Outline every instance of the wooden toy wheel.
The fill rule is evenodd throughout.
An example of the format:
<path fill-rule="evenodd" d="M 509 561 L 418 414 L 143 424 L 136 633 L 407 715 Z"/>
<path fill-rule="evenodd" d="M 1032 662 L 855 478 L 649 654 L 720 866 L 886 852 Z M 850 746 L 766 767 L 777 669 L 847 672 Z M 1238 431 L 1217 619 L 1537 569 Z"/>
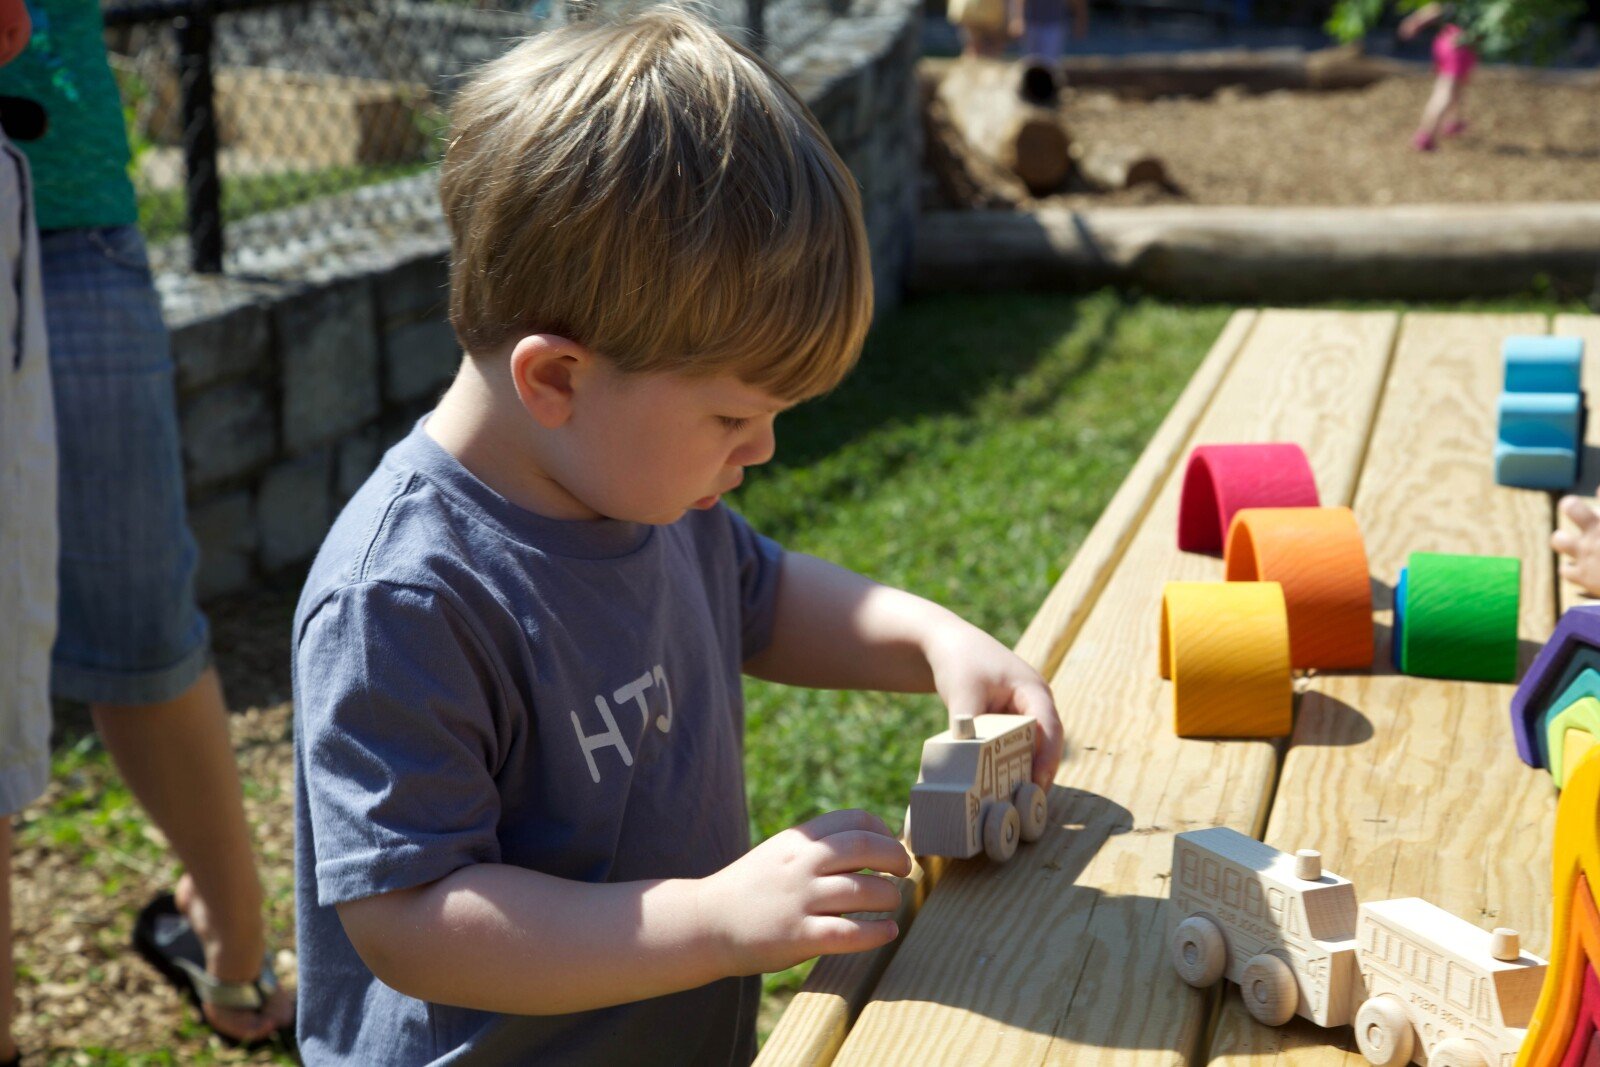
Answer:
<path fill-rule="evenodd" d="M 1017 847 L 1020 836 L 1020 817 L 1015 806 L 1005 801 L 995 801 L 988 804 L 983 817 L 983 840 L 985 852 L 992 861 L 1003 863 L 1010 859 Z"/>
<path fill-rule="evenodd" d="M 1298 987 L 1290 967 L 1277 956 L 1264 953 L 1249 959 L 1242 971 L 1239 984 L 1246 1008 L 1250 1015 L 1263 1024 L 1277 1026 L 1287 1023 L 1294 1015 L 1298 1002 Z"/>
<path fill-rule="evenodd" d="M 1014 796 L 1014 804 L 1019 814 L 1020 824 L 1020 836 L 1022 841 L 1031 843 L 1042 837 L 1046 828 L 1048 813 L 1045 792 L 1038 786 L 1030 781 L 1017 787 Z"/>
<path fill-rule="evenodd" d="M 1227 961 L 1227 950 L 1223 934 L 1217 924 L 1205 916 L 1196 915 L 1183 920 L 1174 932 L 1170 946 L 1173 964 L 1179 976 L 1188 984 L 1197 988 L 1205 988 L 1214 984 L 1222 977 Z"/>
<path fill-rule="evenodd" d="M 1359 1049 L 1368 1062 L 1376 1067 L 1402 1067 L 1411 1061 L 1414 1042 L 1414 1033 L 1400 1000 L 1393 995 L 1383 994 L 1367 1000 L 1358 1011 L 1354 1025 L 1355 1038 Z"/>
<path fill-rule="evenodd" d="M 1477 1045 L 1468 1040 L 1460 1038 L 1453 1038 L 1440 1043 L 1428 1061 L 1428 1067 L 1489 1067 L 1489 1060 Z"/>

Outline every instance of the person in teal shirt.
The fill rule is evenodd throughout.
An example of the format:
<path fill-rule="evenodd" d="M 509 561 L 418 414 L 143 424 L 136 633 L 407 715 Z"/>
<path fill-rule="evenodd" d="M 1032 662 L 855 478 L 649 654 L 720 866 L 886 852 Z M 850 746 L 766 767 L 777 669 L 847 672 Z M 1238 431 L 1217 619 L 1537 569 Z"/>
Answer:
<path fill-rule="evenodd" d="M 60 602 L 50 675 L 53 696 L 89 703 L 98 732 L 120 772 L 187 869 L 172 894 L 161 894 L 141 915 L 134 934 L 137 949 L 195 1002 L 209 1025 L 227 1040 L 253 1042 L 292 1026 L 293 1000 L 264 965 L 263 891 L 256 871 L 220 681 L 211 663 L 209 626 L 195 599 L 196 546 L 187 524 L 170 346 L 140 233 L 120 96 L 106 54 L 97 0 L 26 0 L 35 31 L 24 53 L 0 72 L 0 93 L 42 103 L 50 120 L 44 136 L 24 146 L 33 172 L 59 453 Z"/>

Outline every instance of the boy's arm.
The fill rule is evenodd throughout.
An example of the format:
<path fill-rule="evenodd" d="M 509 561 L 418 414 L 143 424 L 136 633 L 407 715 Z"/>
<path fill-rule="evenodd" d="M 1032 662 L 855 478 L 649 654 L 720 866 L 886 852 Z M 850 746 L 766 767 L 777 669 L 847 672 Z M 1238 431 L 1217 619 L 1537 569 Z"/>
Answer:
<path fill-rule="evenodd" d="M 504 733 L 515 730 L 491 648 L 468 615 L 436 591 L 374 581 L 343 587 L 320 602 L 300 626 L 295 659 L 297 775 L 304 787 L 300 831 L 309 835 L 314 862 L 303 872 L 320 903 L 334 908 L 351 943 L 380 979 L 405 994 L 440 1003 L 525 1014 L 567 1013 L 695 987 L 720 977 L 782 969 L 818 954 L 877 948 L 897 935 L 892 921 L 845 919 L 846 912 L 894 910 L 900 898 L 895 884 L 861 870 L 907 875 L 911 859 L 878 818 L 859 812 L 834 812 L 775 836 L 718 872 L 697 880 L 594 884 L 566 880 L 503 863 L 497 829 L 504 812 L 495 776 Z"/>
<path fill-rule="evenodd" d="M 815 688 L 873 689 L 897 692 L 938 692 L 954 718 L 994 712 L 1027 714 L 1040 722 L 1041 740 L 1035 751 L 1034 780 L 1048 790 L 1060 761 L 1063 734 L 1050 690 L 1034 669 L 990 636 L 943 607 L 911 593 L 881 585 L 851 571 L 802 553 L 786 552 L 783 557 L 770 643 L 744 663 L 744 672 L 766 680 Z"/>
<path fill-rule="evenodd" d="M 466 866 L 430 884 L 337 905 L 345 932 L 374 975 L 398 991 L 429 1002 L 517 1014 L 544 1015 L 589 1010 L 694 988 L 724 977 L 784 969 L 815 955 L 859 951 L 885 945 L 898 934 L 894 921 L 845 918 L 843 912 L 894 910 L 900 900 L 896 884 L 861 869 L 906 876 L 911 859 L 879 819 L 864 812 L 841 810 L 776 835 L 717 873 L 704 879 L 595 884 L 571 881 L 500 863 Z"/>

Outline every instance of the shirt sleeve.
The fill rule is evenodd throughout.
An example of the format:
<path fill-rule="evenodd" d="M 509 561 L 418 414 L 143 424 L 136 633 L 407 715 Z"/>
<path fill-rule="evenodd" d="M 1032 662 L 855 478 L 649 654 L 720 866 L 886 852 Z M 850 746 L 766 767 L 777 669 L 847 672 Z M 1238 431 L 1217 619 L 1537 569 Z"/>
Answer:
<path fill-rule="evenodd" d="M 737 566 L 740 608 L 741 663 L 765 650 L 771 641 L 776 613 L 778 591 L 784 550 L 777 542 L 756 532 L 742 516 L 723 506 L 730 527 Z"/>
<path fill-rule="evenodd" d="M 501 749 L 495 714 L 500 690 L 483 644 L 450 601 L 429 590 L 373 582 L 338 589 L 309 615 L 299 632 L 295 658 L 296 741 L 312 837 L 318 903 L 330 905 L 432 882 L 464 866 L 501 860 L 496 828 L 502 808 L 494 777 Z"/>

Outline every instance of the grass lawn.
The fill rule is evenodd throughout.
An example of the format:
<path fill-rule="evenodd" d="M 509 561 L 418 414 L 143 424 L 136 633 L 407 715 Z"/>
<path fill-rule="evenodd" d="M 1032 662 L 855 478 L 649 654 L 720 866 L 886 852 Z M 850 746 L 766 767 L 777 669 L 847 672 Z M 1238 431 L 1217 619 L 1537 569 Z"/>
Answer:
<path fill-rule="evenodd" d="M 255 175 L 227 176 L 222 183 L 221 209 L 225 224 L 268 211 L 277 210 L 349 190 L 413 175 L 429 169 L 430 163 L 412 163 L 325 168 L 317 171 L 292 171 Z M 184 189 L 142 190 L 138 197 L 139 225 L 147 240 L 153 244 L 186 233 L 186 195 Z"/>
<path fill-rule="evenodd" d="M 883 318 L 856 373 L 838 390 L 779 419 L 777 459 L 751 476 L 731 502 L 759 528 L 792 549 L 813 553 L 947 605 L 1013 645 L 1232 311 L 1101 291 L 1092 295 L 946 298 L 914 304 Z M 171 877 L 172 867 L 91 736 L 62 745 L 50 795 L 20 820 L 18 871 L 23 1046 L 58 1064 L 241 1063 L 241 1056 L 214 1047 L 121 947 L 134 909 Z M 758 840 L 829 809 L 864 806 L 898 827 L 924 738 L 942 727 L 944 713 L 936 698 L 808 691 L 750 682 L 748 696 L 747 765 L 751 822 Z M 280 588 L 217 607 L 219 664 L 238 705 L 255 709 L 235 723 L 250 813 L 259 828 L 276 945 L 285 946 L 292 932 L 287 834 L 292 802 L 287 704 L 287 652 L 282 644 L 295 591 Z M 763 1033 L 806 972 L 799 968 L 768 979 Z M 1537 297 L 1472 306 L 1470 310 L 1582 310 Z M 69 953 L 46 930 L 86 931 L 87 949 Z M 96 978 L 125 965 L 115 983 Z M 26 890 L 31 876 L 50 883 Z"/>

